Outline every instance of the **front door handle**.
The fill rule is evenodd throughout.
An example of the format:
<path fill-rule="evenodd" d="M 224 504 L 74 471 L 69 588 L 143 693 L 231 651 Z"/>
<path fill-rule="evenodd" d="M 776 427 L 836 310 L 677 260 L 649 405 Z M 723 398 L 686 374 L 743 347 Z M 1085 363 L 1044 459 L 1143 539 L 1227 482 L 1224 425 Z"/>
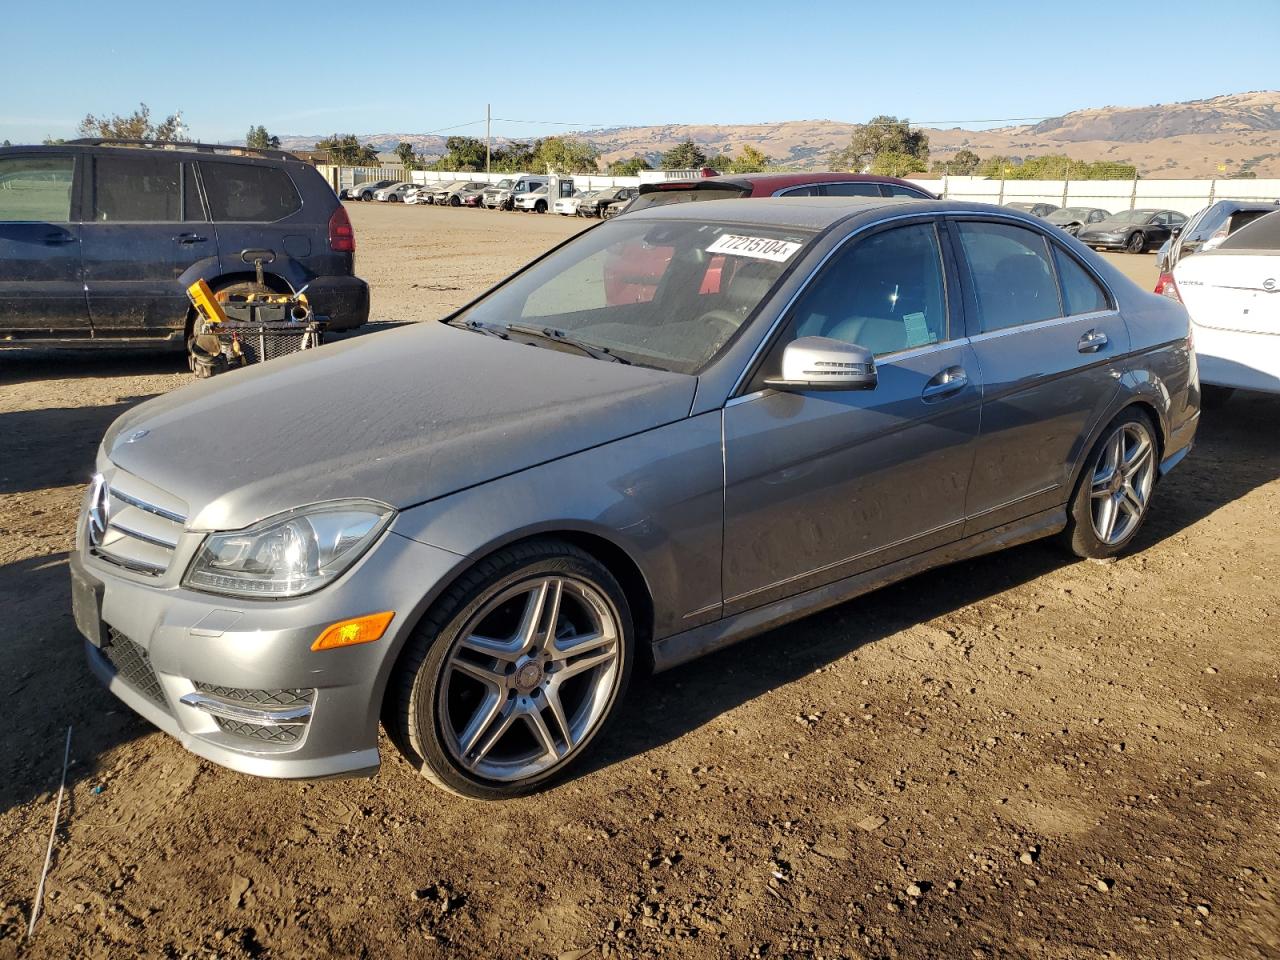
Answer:
<path fill-rule="evenodd" d="M 1096 353 L 1108 344 L 1109 340 L 1106 334 L 1097 330 L 1090 330 L 1079 339 L 1077 350 L 1082 353 Z"/>
<path fill-rule="evenodd" d="M 958 393 L 968 385 L 969 381 L 966 370 L 957 366 L 942 371 L 930 379 L 922 391 L 921 396 L 926 402 L 941 399 Z"/>
<path fill-rule="evenodd" d="M 72 233 L 64 231 L 62 232 L 52 233 L 45 235 L 44 242 L 49 245 L 57 245 L 75 242 L 76 236 Z"/>
<path fill-rule="evenodd" d="M 177 243 L 186 245 L 204 242 L 206 241 L 206 237 L 191 233 L 183 233 L 173 237 Z"/>

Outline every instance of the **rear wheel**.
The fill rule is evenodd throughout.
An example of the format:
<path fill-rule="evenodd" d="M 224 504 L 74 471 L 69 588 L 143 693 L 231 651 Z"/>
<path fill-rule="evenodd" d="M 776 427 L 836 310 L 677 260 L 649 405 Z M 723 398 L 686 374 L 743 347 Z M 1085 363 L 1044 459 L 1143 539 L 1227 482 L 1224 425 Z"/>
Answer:
<path fill-rule="evenodd" d="M 209 336 L 199 337 L 195 335 L 194 328 L 197 318 L 193 311 L 186 334 L 188 368 L 199 378 L 208 378 L 218 371 L 212 360 L 220 350 L 216 337 Z M 229 295 L 268 294 L 274 292 L 268 287 L 255 281 L 237 281 L 213 287 L 214 295 Z"/>
<path fill-rule="evenodd" d="M 539 214 L 546 214 L 548 207 L 546 201 L 540 200 L 535 203 L 535 212 Z"/>
<path fill-rule="evenodd" d="M 1145 521 L 1158 469 L 1158 449 L 1155 429 L 1149 417 L 1132 407 L 1110 423 L 1090 455 L 1069 508 L 1068 525 L 1063 535 L 1069 548 L 1080 557 L 1098 559 L 1114 557 L 1128 547 Z"/>
<path fill-rule="evenodd" d="M 1146 251 L 1146 239 L 1144 234 L 1139 231 L 1135 231 L 1127 240 L 1126 247 L 1127 252 L 1134 254 L 1140 254 Z"/>
<path fill-rule="evenodd" d="M 457 207 L 461 205 L 461 202 L 457 195 L 454 195 L 449 198 L 449 205 L 452 207 Z"/>
<path fill-rule="evenodd" d="M 628 686 L 634 654 L 633 626 L 625 595 L 611 573 L 594 558 L 570 544 L 548 540 L 510 547 L 481 562 L 454 585 L 427 615 L 407 644 L 390 691 L 386 722 L 394 742 L 428 779 L 455 793 L 478 799 L 498 799 L 530 792 L 561 776 L 581 755 L 611 719 Z"/>

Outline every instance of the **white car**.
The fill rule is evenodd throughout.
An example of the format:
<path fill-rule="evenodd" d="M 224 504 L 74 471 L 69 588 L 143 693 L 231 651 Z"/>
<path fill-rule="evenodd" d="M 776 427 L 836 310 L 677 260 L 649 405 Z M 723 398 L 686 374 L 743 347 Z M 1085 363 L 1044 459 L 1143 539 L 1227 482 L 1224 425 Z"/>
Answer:
<path fill-rule="evenodd" d="M 562 215 L 571 216 L 576 216 L 579 202 L 588 195 L 586 191 L 577 191 L 569 197 L 557 198 L 552 205 L 552 212 Z"/>
<path fill-rule="evenodd" d="M 433 195 L 435 188 L 435 184 L 426 184 L 422 185 L 415 185 L 405 193 L 403 200 L 406 204 L 415 205 L 413 204 L 424 205 L 433 203 Z"/>
<path fill-rule="evenodd" d="M 1235 389 L 1280 393 L 1280 211 L 1257 220 L 1226 238 L 1215 249 L 1180 259 L 1173 271 L 1174 284 L 1165 286 L 1163 293 L 1181 300 L 1191 315 L 1194 346 L 1207 405 L 1222 401 Z"/>
<path fill-rule="evenodd" d="M 416 189 L 416 185 L 411 182 L 401 181 L 374 192 L 374 200 L 385 202 L 400 202 L 404 200 L 407 192 L 412 189 Z"/>
<path fill-rule="evenodd" d="M 544 213 L 548 211 L 548 186 L 545 184 L 533 190 L 515 195 L 513 199 L 513 209 L 529 212 Z"/>

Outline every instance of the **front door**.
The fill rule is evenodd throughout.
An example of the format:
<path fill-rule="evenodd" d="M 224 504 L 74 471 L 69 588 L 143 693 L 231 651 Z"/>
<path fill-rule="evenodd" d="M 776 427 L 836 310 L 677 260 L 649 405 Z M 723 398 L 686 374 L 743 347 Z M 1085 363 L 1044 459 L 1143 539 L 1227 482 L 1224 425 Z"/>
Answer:
<path fill-rule="evenodd" d="M 1040 233 L 1021 225 L 974 220 L 954 222 L 968 277 L 966 300 L 971 338 L 984 381 L 982 433 L 968 498 L 969 534 L 988 529 L 1065 503 L 1072 470 L 1087 452 L 1083 447 L 1117 391 L 1130 340 L 1125 323 L 1094 276 L 1069 252 Z"/>
<path fill-rule="evenodd" d="M 81 269 L 80 226 L 72 221 L 72 202 L 76 157 L 43 152 L 0 157 L 0 338 L 89 337 L 90 327 Z"/>
<path fill-rule="evenodd" d="M 182 332 L 191 306 L 181 276 L 198 261 L 216 259 L 216 241 L 200 200 L 190 164 L 171 158 L 144 155 L 140 150 L 118 149 L 95 156 L 88 200 L 90 210 L 83 226 L 85 280 L 96 337 L 163 337 Z"/>
<path fill-rule="evenodd" d="M 748 609 L 956 540 L 962 533 L 966 492 L 979 430 L 981 390 L 977 365 L 960 323 L 958 302 L 953 317 L 948 306 L 948 271 L 936 225 L 927 220 L 854 239 L 829 262 L 798 300 L 745 396 L 730 401 L 724 412 L 726 487 L 724 589 L 727 614 Z M 879 381 L 873 390 L 778 392 L 763 387 L 763 379 L 777 374 L 784 344 L 801 336 L 822 336 L 858 343 L 876 353 Z"/>

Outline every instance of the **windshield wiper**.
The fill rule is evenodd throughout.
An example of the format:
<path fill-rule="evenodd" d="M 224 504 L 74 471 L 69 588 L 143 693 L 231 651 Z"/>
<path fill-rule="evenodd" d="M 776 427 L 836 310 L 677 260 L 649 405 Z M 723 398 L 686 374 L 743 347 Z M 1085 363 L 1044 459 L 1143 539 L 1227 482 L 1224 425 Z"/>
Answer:
<path fill-rule="evenodd" d="M 454 319 L 445 322 L 460 329 L 465 329 L 500 338 L 505 340 L 509 338 L 506 332 L 506 328 L 500 325 L 484 323 L 473 319 L 462 320 Z"/>
<path fill-rule="evenodd" d="M 604 347 L 593 346 L 568 336 L 562 331 L 555 328 L 521 324 L 507 324 L 505 329 L 511 333 L 527 336 L 569 346 L 592 358 L 630 365 L 630 361 Z"/>

